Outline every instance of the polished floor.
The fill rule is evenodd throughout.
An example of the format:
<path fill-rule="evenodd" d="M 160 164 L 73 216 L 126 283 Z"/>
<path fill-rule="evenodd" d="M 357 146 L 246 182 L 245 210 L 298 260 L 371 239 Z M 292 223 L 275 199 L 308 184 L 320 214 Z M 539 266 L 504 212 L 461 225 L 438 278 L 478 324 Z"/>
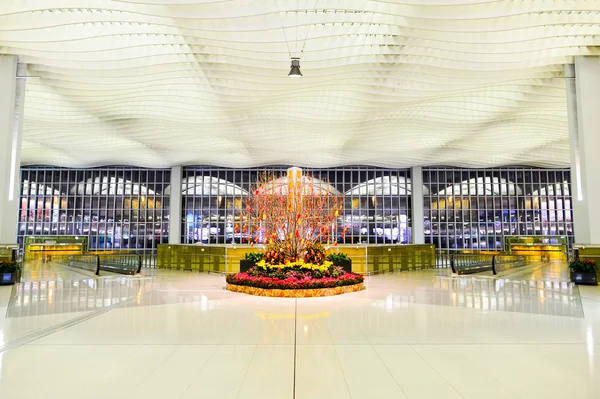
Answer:
<path fill-rule="evenodd" d="M 451 277 L 448 269 L 380 275 L 368 278 L 366 291 L 336 297 L 297 299 L 261 298 L 224 291 L 222 276 L 184 272 L 145 270 L 142 276 L 97 278 L 52 264 L 27 264 L 26 282 L 13 287 L 0 287 L 0 306 L 6 315 L 0 321 L 0 398 L 411 398 L 600 398 L 600 288 L 571 286 L 564 263 L 541 264 L 516 274 L 495 278 L 488 276 Z"/>

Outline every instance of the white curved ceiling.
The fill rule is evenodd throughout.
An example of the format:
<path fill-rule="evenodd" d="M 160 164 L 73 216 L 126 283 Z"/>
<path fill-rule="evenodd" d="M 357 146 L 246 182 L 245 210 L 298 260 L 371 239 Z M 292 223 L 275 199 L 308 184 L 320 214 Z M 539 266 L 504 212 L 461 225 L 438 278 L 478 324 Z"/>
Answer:
<path fill-rule="evenodd" d="M 119 164 L 164 167 L 180 164 L 208 164 L 237 167 L 276 164 L 320 167 L 353 164 L 399 167 L 421 165 L 486 166 L 520 164 L 543 166 L 568 166 L 569 151 L 564 79 L 557 79 L 574 55 L 599 54 L 600 2 L 587 0 L 571 1 L 379 0 L 231 0 L 227 1 L 177 0 L 3 0 L 0 4 L 0 53 L 17 54 L 28 65 L 28 74 L 40 77 L 27 80 L 22 163 L 73 166 Z M 300 56 L 303 79 L 287 78 L 291 56 Z"/>

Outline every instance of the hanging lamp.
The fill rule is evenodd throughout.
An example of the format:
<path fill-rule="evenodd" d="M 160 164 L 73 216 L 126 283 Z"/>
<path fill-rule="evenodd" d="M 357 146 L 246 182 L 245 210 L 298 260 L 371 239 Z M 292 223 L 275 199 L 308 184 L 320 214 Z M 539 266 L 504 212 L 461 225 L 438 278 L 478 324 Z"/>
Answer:
<path fill-rule="evenodd" d="M 302 77 L 302 74 L 300 70 L 300 58 L 292 57 L 291 60 L 291 68 L 288 77 L 298 78 Z"/>

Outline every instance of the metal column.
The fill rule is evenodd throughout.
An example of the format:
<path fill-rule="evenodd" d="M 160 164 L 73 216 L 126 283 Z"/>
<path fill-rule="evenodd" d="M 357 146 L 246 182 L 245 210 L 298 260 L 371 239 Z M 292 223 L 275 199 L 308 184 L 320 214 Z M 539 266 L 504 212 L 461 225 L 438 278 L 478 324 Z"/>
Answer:
<path fill-rule="evenodd" d="M 182 166 L 176 166 L 171 168 L 170 200 L 169 213 L 169 244 L 180 244 L 181 242 L 182 209 Z"/>
<path fill-rule="evenodd" d="M 0 55 L 0 182 L 0 243 L 7 244 L 17 243 L 17 228 L 19 205 L 21 138 L 24 98 L 25 94 L 25 79 L 18 79 L 17 75 L 19 67 L 17 56 L 11 55 Z"/>
<path fill-rule="evenodd" d="M 423 194 L 423 175 L 421 167 L 411 167 L 411 207 L 412 211 L 411 218 L 412 222 L 411 233 L 412 244 L 424 244 L 424 214 L 423 205 L 424 201 Z"/>

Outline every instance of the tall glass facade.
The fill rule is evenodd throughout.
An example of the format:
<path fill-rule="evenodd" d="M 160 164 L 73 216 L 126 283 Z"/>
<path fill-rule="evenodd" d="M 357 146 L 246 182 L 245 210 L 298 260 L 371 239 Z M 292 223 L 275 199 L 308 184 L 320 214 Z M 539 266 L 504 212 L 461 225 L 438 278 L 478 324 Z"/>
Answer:
<path fill-rule="evenodd" d="M 25 236 L 82 235 L 88 236 L 90 249 L 95 250 L 107 250 L 134 249 L 139 252 L 150 252 L 156 248 L 158 244 L 168 242 L 169 195 L 164 193 L 170 182 L 170 170 L 155 170 L 127 167 L 110 167 L 86 169 L 72 169 L 34 166 L 21 168 L 21 198 L 18 228 L 18 241 L 22 245 Z"/>
<path fill-rule="evenodd" d="M 430 190 L 424 196 L 425 228 L 425 243 L 435 243 L 437 248 L 445 250 L 466 249 L 488 249 L 499 250 L 503 248 L 505 236 L 567 236 L 571 245 L 573 241 L 573 222 L 570 189 L 570 176 L 569 169 L 499 168 L 477 170 L 473 169 L 443 168 L 423 168 L 424 185 Z"/>
<path fill-rule="evenodd" d="M 411 190 L 409 171 L 405 169 L 399 170 L 357 166 L 329 169 L 304 169 L 321 188 L 344 198 L 344 210 L 340 215 L 332 235 L 337 237 L 338 242 L 355 243 L 410 243 Z M 182 201 L 184 224 L 182 231 L 182 243 L 242 243 L 250 241 L 252 237 L 242 219 L 245 199 L 256 185 L 261 175 L 284 179 L 287 167 L 277 167 L 242 169 L 232 169 L 213 167 L 184 167 L 183 172 Z"/>
<path fill-rule="evenodd" d="M 138 252 L 153 252 L 159 243 L 168 243 L 169 226 L 170 170 L 129 167 L 111 167 L 76 169 L 37 166 L 21 167 L 21 203 L 17 237 L 22 245 L 25 236 L 84 235 L 89 237 L 90 250 L 134 250 Z M 425 240 L 443 250 L 476 249 L 502 249 L 505 236 L 525 235 L 548 236 L 566 236 L 572 244 L 573 232 L 569 169 L 508 168 L 470 169 L 431 167 L 423 168 L 425 228 Z M 355 166 L 324 169 L 309 168 L 304 169 L 321 188 L 344 198 L 344 208 L 332 230 L 332 236 L 345 243 L 411 243 L 411 188 L 410 170 Z M 258 180 L 263 175 L 285 178 L 287 166 L 238 169 L 198 166 L 183 167 L 182 194 L 182 243 L 244 243 L 253 239 L 242 219 L 245 200 L 256 186 Z"/>

